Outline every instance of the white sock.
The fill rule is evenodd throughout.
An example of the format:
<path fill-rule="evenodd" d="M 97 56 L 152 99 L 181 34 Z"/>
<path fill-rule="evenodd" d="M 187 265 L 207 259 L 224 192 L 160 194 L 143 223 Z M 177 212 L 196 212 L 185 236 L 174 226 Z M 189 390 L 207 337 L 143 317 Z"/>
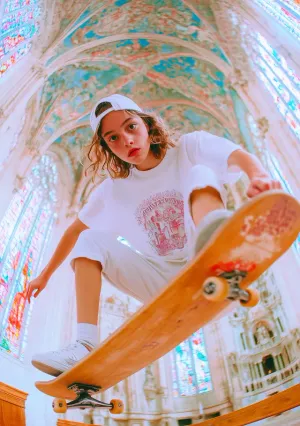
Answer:
<path fill-rule="evenodd" d="M 98 343 L 98 328 L 96 325 L 87 323 L 78 323 L 77 326 L 77 338 L 80 342 L 85 343 L 89 345 L 96 346 Z"/>

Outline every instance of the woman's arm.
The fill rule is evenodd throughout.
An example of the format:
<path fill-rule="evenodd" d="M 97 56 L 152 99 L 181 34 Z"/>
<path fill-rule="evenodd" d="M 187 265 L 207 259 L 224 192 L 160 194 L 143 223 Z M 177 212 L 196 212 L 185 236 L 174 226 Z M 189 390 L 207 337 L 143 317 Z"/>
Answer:
<path fill-rule="evenodd" d="M 233 152 L 229 157 L 228 162 L 228 166 L 237 166 L 247 174 L 250 180 L 254 177 L 259 176 L 270 177 L 268 172 L 265 169 L 258 158 L 255 156 L 242 149 L 238 149 Z"/>
<path fill-rule="evenodd" d="M 79 237 L 80 233 L 89 228 L 77 218 L 67 229 L 60 240 L 58 245 L 54 253 L 49 262 L 40 274 L 44 275 L 48 280 L 55 271 L 67 257 L 73 248 Z"/>
<path fill-rule="evenodd" d="M 32 281 L 30 283 L 27 290 L 26 298 L 30 304 L 30 299 L 34 291 L 35 299 L 46 286 L 51 276 L 55 271 L 59 267 L 69 254 L 74 246 L 79 237 L 80 233 L 88 228 L 85 224 L 78 219 L 76 219 L 67 229 L 60 240 L 58 245 L 53 255 L 50 260 L 46 266 L 39 275 Z"/>
<path fill-rule="evenodd" d="M 263 166 L 260 161 L 257 157 L 241 149 L 239 149 L 232 152 L 228 159 L 228 166 L 237 166 L 246 173 L 250 180 L 249 187 L 247 191 L 247 196 L 251 198 L 258 194 L 267 190 L 274 189 L 282 189 L 281 184 L 279 181 L 272 179 L 270 175 Z"/>

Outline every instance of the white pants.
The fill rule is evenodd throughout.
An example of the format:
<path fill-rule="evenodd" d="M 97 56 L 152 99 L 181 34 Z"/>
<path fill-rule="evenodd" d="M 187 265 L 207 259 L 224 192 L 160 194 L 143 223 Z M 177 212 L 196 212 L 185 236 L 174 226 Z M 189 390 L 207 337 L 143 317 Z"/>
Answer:
<path fill-rule="evenodd" d="M 92 259 L 100 262 L 102 266 L 102 273 L 108 281 L 120 290 L 144 303 L 146 303 L 159 293 L 159 292 L 185 265 L 188 259 L 182 259 L 182 261 L 171 261 L 159 256 L 148 257 L 141 254 L 134 249 L 117 239 L 118 236 L 111 232 L 106 232 L 89 229 L 81 233 L 74 248 L 71 253 L 71 264 L 74 270 L 74 259 L 82 257 Z M 213 187 L 218 191 L 225 206 L 226 206 L 226 192 L 224 187 L 219 181 L 214 171 L 206 166 L 198 165 L 192 168 L 186 179 L 184 190 L 185 225 L 188 243 L 189 248 L 192 243 L 195 230 L 195 226 L 191 215 L 190 202 L 190 196 L 193 190 L 208 187 Z"/>

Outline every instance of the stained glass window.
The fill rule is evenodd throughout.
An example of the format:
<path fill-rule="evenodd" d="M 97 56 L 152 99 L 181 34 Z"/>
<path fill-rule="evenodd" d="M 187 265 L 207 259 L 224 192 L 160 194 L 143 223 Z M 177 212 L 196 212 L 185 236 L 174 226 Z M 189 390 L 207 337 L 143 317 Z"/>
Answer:
<path fill-rule="evenodd" d="M 262 7 L 282 25 L 297 38 L 300 40 L 300 28 L 299 24 L 300 18 L 300 5 L 299 1 L 295 0 L 254 0 L 255 3 Z"/>
<path fill-rule="evenodd" d="M 0 8 L 0 77 L 14 64 L 20 60 L 31 49 L 31 40 L 38 31 L 39 25 L 37 19 L 40 14 L 39 0 L 6 0 Z"/>
<path fill-rule="evenodd" d="M 258 75 L 263 82 L 270 93 L 277 107 L 288 123 L 290 128 L 300 141 L 300 79 L 291 68 L 289 68 L 284 58 L 277 53 L 267 42 L 261 35 L 257 34 L 257 46 L 255 61 L 258 73 Z"/>
<path fill-rule="evenodd" d="M 34 166 L 27 180 L 13 198 L 0 224 L 0 337 L 0 348 L 10 353 L 14 356 L 22 359 L 27 340 L 27 330 L 31 314 L 33 303 L 29 306 L 25 302 L 25 294 L 30 280 L 37 275 L 44 252 L 48 242 L 56 215 L 55 211 L 56 199 L 57 171 L 56 164 L 50 156 L 44 155 L 38 164 Z"/>
<path fill-rule="evenodd" d="M 212 383 L 204 339 L 203 331 L 202 329 L 192 334 L 192 336 L 176 347 L 172 353 L 173 358 L 172 360 L 173 394 L 175 397 L 182 396 L 189 396 L 212 390 Z"/>
<path fill-rule="evenodd" d="M 300 78 L 292 68 L 288 64 L 284 57 L 277 52 L 267 41 L 266 39 L 257 32 L 253 32 L 246 22 L 241 22 L 235 12 L 230 12 L 233 25 L 238 25 L 241 30 L 243 38 L 243 46 L 249 55 L 253 67 L 257 75 L 262 81 L 272 97 L 279 111 L 286 121 L 291 132 L 300 140 Z"/>

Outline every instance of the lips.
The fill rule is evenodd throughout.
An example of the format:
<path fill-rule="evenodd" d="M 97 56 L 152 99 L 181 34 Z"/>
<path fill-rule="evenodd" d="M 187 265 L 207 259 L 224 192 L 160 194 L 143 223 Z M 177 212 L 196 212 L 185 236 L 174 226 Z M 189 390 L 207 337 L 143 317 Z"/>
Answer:
<path fill-rule="evenodd" d="M 130 150 L 128 156 L 130 157 L 136 155 L 140 150 L 140 148 L 134 148 Z"/>

